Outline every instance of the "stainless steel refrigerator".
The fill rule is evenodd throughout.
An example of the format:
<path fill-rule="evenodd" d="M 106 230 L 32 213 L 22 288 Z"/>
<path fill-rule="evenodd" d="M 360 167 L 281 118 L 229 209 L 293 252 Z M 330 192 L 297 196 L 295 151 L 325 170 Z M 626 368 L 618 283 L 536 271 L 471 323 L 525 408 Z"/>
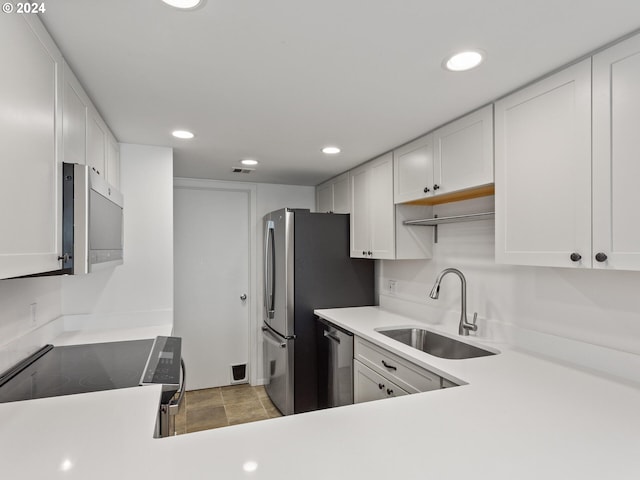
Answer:
<path fill-rule="evenodd" d="M 285 415 L 318 409 L 318 370 L 316 338 L 317 330 L 313 309 L 374 305 L 374 264 L 372 260 L 349 258 L 349 215 L 311 212 L 303 209 L 281 209 L 264 216 L 264 268 L 263 355 L 267 393 L 276 407 Z"/>

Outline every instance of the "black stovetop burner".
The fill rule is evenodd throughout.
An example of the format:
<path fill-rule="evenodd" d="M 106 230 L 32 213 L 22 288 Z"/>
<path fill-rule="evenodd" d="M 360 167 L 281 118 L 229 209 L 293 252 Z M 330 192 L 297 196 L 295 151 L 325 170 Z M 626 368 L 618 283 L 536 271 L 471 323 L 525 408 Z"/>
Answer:
<path fill-rule="evenodd" d="M 0 388 L 0 403 L 106 390 L 139 386 L 146 363 L 154 343 L 153 339 L 54 347 L 34 362 L 4 383 Z"/>

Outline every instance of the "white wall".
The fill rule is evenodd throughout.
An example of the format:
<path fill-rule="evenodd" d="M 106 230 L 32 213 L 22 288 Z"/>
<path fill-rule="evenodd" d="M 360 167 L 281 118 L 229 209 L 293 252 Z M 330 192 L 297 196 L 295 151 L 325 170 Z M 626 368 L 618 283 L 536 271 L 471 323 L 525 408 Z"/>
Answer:
<path fill-rule="evenodd" d="M 38 278 L 0 280 L 0 347 L 51 321 L 60 316 L 62 311 L 61 302 L 61 277 L 42 277 Z M 35 323 L 32 319 L 31 304 L 35 304 Z"/>
<path fill-rule="evenodd" d="M 443 225 L 439 227 L 439 243 L 434 246 L 433 260 L 411 261 L 381 261 L 379 270 L 380 300 L 384 307 L 410 314 L 429 316 L 429 321 L 438 322 L 454 317 L 459 319 L 460 307 L 460 282 L 454 275 L 444 278 L 439 301 L 427 297 L 438 273 L 446 267 L 456 267 L 463 271 L 468 281 L 468 314 L 470 318 L 477 311 L 486 335 L 490 328 L 500 330 L 500 326 L 512 326 L 640 355 L 640 272 L 587 270 L 499 265 L 494 263 L 494 220 Z M 433 211 L 441 216 L 493 210 L 493 197 L 489 197 L 435 207 Z M 397 280 L 397 293 L 390 296 L 385 292 L 389 279 Z M 432 227 L 423 227 L 431 234 Z"/>
<path fill-rule="evenodd" d="M 63 278 L 62 295 L 62 310 L 64 314 L 101 314 L 105 317 L 151 312 L 160 316 L 172 316 L 173 306 L 173 153 L 172 148 L 126 144 L 121 144 L 121 189 L 124 196 L 124 263 L 112 270 L 96 272 L 85 276 L 71 276 Z"/>

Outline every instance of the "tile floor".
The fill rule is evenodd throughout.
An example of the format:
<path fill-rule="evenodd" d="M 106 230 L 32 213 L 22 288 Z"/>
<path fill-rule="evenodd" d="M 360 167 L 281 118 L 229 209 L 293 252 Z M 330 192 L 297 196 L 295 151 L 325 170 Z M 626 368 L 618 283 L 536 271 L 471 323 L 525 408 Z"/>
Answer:
<path fill-rule="evenodd" d="M 176 417 L 176 434 L 181 434 L 267 419 L 282 416 L 269 399 L 263 386 L 253 387 L 247 384 L 230 386 L 199 390 L 187 391 L 184 401 Z"/>

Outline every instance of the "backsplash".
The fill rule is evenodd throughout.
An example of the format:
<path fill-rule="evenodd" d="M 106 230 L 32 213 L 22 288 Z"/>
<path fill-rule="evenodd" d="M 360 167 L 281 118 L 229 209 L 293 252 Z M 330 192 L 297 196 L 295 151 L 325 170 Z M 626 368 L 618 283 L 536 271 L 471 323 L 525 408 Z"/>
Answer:
<path fill-rule="evenodd" d="M 61 317 L 62 312 L 61 291 L 61 277 L 41 277 L 37 278 L 0 280 L 0 373 L 21 359 L 35 351 L 61 331 L 61 322 L 52 322 Z M 35 303 L 35 313 L 31 310 Z"/>
<path fill-rule="evenodd" d="M 37 278 L 0 280 L 0 345 L 4 345 L 58 317 L 62 314 L 61 299 L 61 277 L 43 277 Z M 32 307 L 35 303 L 35 317 L 32 313 Z"/>
<path fill-rule="evenodd" d="M 466 274 L 469 318 L 477 311 L 481 326 L 487 319 L 500 325 L 520 328 L 621 351 L 640 355 L 640 309 L 637 297 L 640 290 L 640 272 L 589 270 L 501 265 L 494 263 L 494 220 L 484 220 L 475 222 L 442 225 L 438 232 L 439 242 L 434 245 L 434 259 L 415 261 L 380 261 L 378 277 L 381 305 L 399 310 L 398 305 L 405 304 L 404 310 L 432 312 L 433 317 L 460 315 L 460 281 L 452 275 L 443 279 L 440 300 L 430 300 L 428 295 L 439 272 L 446 267 L 456 267 Z M 434 207 L 434 212 L 441 216 L 488 211 L 493 210 L 493 196 Z M 396 280 L 395 293 L 389 291 L 389 280 Z M 422 227 L 431 235 L 432 227 Z M 438 322 L 437 317 L 428 320 Z"/>

